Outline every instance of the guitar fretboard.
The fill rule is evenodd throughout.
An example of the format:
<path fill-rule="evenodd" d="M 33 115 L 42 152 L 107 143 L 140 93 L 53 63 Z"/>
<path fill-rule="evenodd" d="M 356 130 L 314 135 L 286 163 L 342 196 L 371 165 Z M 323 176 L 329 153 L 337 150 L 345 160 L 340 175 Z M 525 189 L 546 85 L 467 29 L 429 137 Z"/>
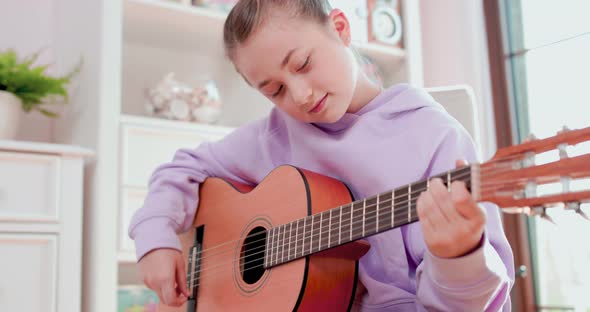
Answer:
<path fill-rule="evenodd" d="M 416 201 L 420 193 L 428 189 L 431 177 L 399 188 L 328 210 L 272 228 L 267 231 L 267 238 L 265 248 L 264 267 L 268 268 L 319 252 L 334 247 L 405 225 L 417 221 Z M 464 181 L 469 189 L 471 188 L 471 166 L 467 166 L 435 176 L 442 179 L 448 188 L 453 181 Z"/>

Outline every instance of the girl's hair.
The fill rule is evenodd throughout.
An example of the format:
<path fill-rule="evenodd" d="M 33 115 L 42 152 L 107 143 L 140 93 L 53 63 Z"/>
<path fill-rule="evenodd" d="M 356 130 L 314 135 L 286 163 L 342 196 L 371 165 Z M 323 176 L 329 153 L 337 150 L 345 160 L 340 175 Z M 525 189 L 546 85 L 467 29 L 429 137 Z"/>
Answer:
<path fill-rule="evenodd" d="M 329 21 L 329 12 L 333 9 L 327 0 L 239 0 L 228 15 L 224 25 L 224 42 L 225 52 L 228 58 L 233 61 L 236 47 L 245 42 L 252 34 L 265 20 L 270 15 L 270 11 L 275 10 L 285 10 L 290 13 L 292 18 L 301 18 L 324 25 Z M 363 73 L 376 84 L 382 85 L 380 74 L 377 69 L 369 69 L 372 65 L 372 61 L 361 55 L 355 48 L 351 47 L 351 50 L 358 64 L 362 69 Z"/>
<path fill-rule="evenodd" d="M 224 24 L 224 40 L 225 52 L 230 59 L 233 59 L 233 53 L 236 47 L 246 41 L 250 36 L 265 20 L 271 9 L 282 10 L 286 10 L 294 17 L 307 19 L 324 25 L 328 20 L 328 15 L 331 9 L 327 0 L 239 0 L 230 12 Z"/>

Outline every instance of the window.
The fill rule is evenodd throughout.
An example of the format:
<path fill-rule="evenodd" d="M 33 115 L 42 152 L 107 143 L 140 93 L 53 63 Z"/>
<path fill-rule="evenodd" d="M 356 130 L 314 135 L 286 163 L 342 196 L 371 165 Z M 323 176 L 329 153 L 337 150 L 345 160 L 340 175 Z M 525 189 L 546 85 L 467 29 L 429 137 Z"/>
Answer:
<path fill-rule="evenodd" d="M 495 4 L 486 6 L 486 15 L 496 13 L 498 19 L 493 23 L 494 17 L 486 16 L 488 32 L 497 32 L 502 34 L 502 44 L 494 46 L 493 38 L 489 38 L 491 66 L 500 65 L 506 70 L 492 72 L 492 79 L 502 81 L 506 86 L 494 86 L 494 103 L 501 109 L 502 92 L 508 104 L 510 120 L 504 123 L 511 125 L 512 144 L 522 142 L 530 132 L 540 139 L 554 135 L 565 126 L 571 129 L 590 127 L 590 17 L 590 0 L 496 0 Z M 590 312 L 590 249 L 590 222 L 572 211 L 561 209 L 548 209 L 548 214 L 556 224 L 537 218 L 527 218 L 531 257 L 535 307 L 538 311 L 562 310 Z M 569 150 L 570 157 L 590 152 L 590 144 L 582 144 Z M 562 191 L 562 183 L 537 189 L 538 195 Z M 590 180 L 584 179 L 571 183 L 571 190 L 590 189 Z M 538 155 L 536 161 L 541 163 L 556 160 L 558 155 Z M 590 206 L 583 204 L 581 209 L 590 215 Z M 498 55 L 499 62 L 495 64 L 492 54 Z"/>

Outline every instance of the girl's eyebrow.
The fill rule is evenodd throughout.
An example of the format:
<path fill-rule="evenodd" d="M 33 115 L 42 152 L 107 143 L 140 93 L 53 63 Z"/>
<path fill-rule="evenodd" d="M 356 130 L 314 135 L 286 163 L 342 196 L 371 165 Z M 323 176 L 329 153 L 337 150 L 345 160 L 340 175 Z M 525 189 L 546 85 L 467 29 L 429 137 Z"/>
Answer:
<path fill-rule="evenodd" d="M 289 51 L 283 60 L 281 64 L 281 69 L 285 67 L 287 64 L 291 56 L 298 48 L 294 48 Z"/>
<path fill-rule="evenodd" d="M 292 54 L 298 50 L 300 48 L 294 48 L 289 51 L 283 60 L 281 64 L 281 69 L 283 69 L 288 63 Z M 260 83 L 259 82 L 258 88 L 260 89 L 267 85 L 270 81 L 271 80 L 265 80 Z"/>

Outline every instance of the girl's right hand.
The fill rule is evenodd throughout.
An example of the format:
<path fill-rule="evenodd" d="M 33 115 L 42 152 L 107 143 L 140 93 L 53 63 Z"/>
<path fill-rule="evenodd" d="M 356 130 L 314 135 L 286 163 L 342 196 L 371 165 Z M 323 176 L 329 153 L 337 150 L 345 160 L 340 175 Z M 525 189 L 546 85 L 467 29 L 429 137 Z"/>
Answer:
<path fill-rule="evenodd" d="M 186 281 L 186 273 L 185 264 L 181 252 L 175 249 L 162 248 L 153 250 L 140 259 L 138 264 L 141 277 L 145 285 L 156 293 L 163 304 L 178 307 L 185 303 L 187 299 L 190 295 L 187 288 Z"/>

